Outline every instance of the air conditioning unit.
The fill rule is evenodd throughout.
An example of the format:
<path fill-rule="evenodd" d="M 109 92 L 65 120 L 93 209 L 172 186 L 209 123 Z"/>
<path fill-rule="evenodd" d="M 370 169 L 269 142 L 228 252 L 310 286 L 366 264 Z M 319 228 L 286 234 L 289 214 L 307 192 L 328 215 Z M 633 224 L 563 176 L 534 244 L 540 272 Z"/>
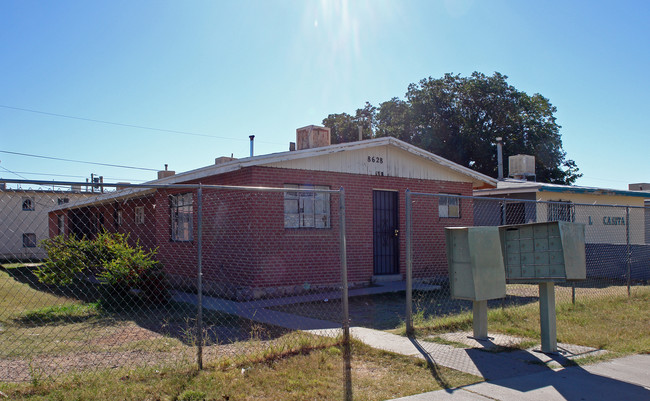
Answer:
<path fill-rule="evenodd" d="M 509 176 L 515 178 L 524 179 L 528 179 L 528 177 L 535 177 L 535 157 L 530 155 L 516 155 L 509 157 Z"/>

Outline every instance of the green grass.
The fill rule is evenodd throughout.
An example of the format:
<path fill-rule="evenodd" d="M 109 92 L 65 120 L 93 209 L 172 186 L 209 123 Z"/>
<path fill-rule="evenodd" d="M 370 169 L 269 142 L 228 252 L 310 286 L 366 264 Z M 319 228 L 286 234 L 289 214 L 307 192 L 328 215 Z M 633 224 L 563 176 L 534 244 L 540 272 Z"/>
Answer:
<path fill-rule="evenodd" d="M 558 296 L 559 300 L 556 305 L 558 342 L 587 346 L 608 350 L 618 354 L 643 353 L 650 353 L 650 338 L 648 332 L 650 325 L 650 287 L 635 287 L 629 299 L 625 291 L 603 293 L 599 296 L 584 297 L 574 305 L 569 299 Z M 488 325 L 490 332 L 537 339 L 541 338 L 539 319 L 539 307 L 537 302 L 524 305 L 490 309 L 488 313 Z M 472 316 L 470 312 L 436 318 L 424 318 L 416 313 L 414 320 L 416 334 L 423 337 L 446 332 L 472 330 Z M 404 333 L 403 326 L 399 332 Z"/>
<path fill-rule="evenodd" d="M 90 375 L 74 375 L 58 378 L 56 382 L 45 380 L 34 383 L 12 384 L 0 383 L 0 390 L 11 400 L 142 400 L 147 399 L 180 400 L 339 400 L 343 398 L 345 380 L 341 348 L 337 346 L 329 346 L 279 358 L 269 359 L 245 365 L 235 365 L 227 367 L 210 367 L 200 372 L 191 367 L 123 369 L 109 370 Z M 352 348 L 351 379 L 354 400 L 383 400 L 446 388 L 451 388 L 481 381 L 478 377 L 449 369 L 430 366 L 423 360 L 376 350 L 355 341 Z"/>
<path fill-rule="evenodd" d="M 71 303 L 73 304 L 54 305 L 32 310 L 25 311 L 17 318 L 13 320 L 19 324 L 32 327 L 36 326 L 45 325 L 67 324 L 75 322 L 85 321 L 94 318 L 99 317 L 100 313 L 98 309 L 98 304 L 94 303 L 86 304 L 81 304 Z"/>

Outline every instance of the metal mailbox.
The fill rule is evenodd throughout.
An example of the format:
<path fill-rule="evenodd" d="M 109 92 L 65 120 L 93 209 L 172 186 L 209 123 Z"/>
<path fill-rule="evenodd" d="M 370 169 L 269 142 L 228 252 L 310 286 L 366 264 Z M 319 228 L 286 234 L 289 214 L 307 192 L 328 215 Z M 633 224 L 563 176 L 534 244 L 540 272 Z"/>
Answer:
<path fill-rule="evenodd" d="M 455 298 L 476 301 L 503 298 L 506 294 L 505 268 L 499 229 L 498 227 L 455 227 L 446 229 L 447 256 L 450 276 L 451 297 Z"/>
<path fill-rule="evenodd" d="M 556 282 L 570 280 L 581 280 L 586 278 L 585 237 L 585 228 L 583 224 L 560 221 L 555 222 L 535 223 L 499 227 L 505 260 L 505 275 L 507 279 L 513 281 L 542 282 L 547 281 Z"/>

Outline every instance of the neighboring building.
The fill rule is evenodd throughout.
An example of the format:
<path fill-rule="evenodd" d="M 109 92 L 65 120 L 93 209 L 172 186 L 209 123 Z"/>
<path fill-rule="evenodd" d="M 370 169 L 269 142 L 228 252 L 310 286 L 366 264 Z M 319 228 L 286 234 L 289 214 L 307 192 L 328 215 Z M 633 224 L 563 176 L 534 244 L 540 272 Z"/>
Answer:
<path fill-rule="evenodd" d="M 9 189 L 3 186 L 0 190 L 0 260 L 38 260 L 44 257 L 45 253 L 39 246 L 40 241 L 49 237 L 48 224 L 48 212 L 57 206 L 76 202 L 93 194 L 80 192 L 80 190 L 70 191 Z M 57 221 L 56 224 L 64 224 L 64 221 Z"/>
<path fill-rule="evenodd" d="M 297 130 L 297 150 L 242 159 L 218 158 L 216 164 L 156 180 L 152 184 L 202 183 L 201 184 L 292 188 L 345 189 L 345 200 L 349 281 L 353 283 L 369 283 L 374 280 L 403 279 L 405 271 L 404 209 L 405 189 L 420 192 L 471 196 L 473 190 L 494 187 L 496 180 L 394 138 L 384 138 L 334 145 L 330 145 L 329 128 L 310 126 Z M 203 270 L 207 289 L 243 298 L 261 295 L 273 288 L 287 288 L 325 286 L 340 282 L 338 247 L 339 235 L 338 197 L 321 194 L 302 196 L 298 193 L 248 193 L 244 191 L 206 191 L 203 197 Z M 197 203 L 196 192 L 189 189 L 124 189 L 73 207 L 62 207 L 52 213 L 52 222 L 57 221 L 59 215 L 65 215 L 70 223 L 64 232 L 91 235 L 102 227 L 110 231 L 127 232 L 145 246 L 158 249 L 158 256 L 169 274 L 194 282 L 196 273 Z M 414 276 L 421 277 L 426 274 L 447 275 L 443 227 L 473 225 L 472 199 L 432 198 L 426 200 L 430 214 L 420 217 L 418 222 L 427 234 L 425 251 L 414 268 Z M 53 236 L 59 231 L 53 223 L 50 228 Z"/>
<path fill-rule="evenodd" d="M 630 191 L 644 191 L 648 193 L 644 201 L 646 209 L 645 212 L 645 233 L 646 243 L 650 243 L 650 183 L 635 183 L 627 185 Z"/>
<path fill-rule="evenodd" d="M 587 251 L 588 274 L 618 277 L 625 274 L 627 267 L 627 244 L 631 245 L 632 261 L 636 272 L 644 272 L 641 278 L 650 279 L 650 236 L 648 230 L 648 210 L 643 208 L 648 205 L 646 199 L 650 198 L 650 193 L 637 190 L 620 190 L 578 186 L 571 186 L 541 183 L 509 178 L 499 181 L 496 188 L 474 190 L 474 196 L 490 198 L 506 198 L 504 217 L 501 202 L 475 200 L 475 225 L 518 224 L 561 220 L 585 224 Z M 611 266 L 611 271 L 604 272 L 602 267 L 605 263 Z"/>

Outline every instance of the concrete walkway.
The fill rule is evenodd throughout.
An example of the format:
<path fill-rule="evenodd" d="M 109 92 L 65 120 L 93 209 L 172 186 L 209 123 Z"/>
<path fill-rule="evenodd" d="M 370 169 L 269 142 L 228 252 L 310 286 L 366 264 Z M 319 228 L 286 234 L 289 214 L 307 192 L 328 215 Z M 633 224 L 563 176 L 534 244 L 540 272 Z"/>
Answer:
<path fill-rule="evenodd" d="M 587 366 L 574 366 L 558 370 L 547 370 L 543 372 L 479 383 L 463 387 L 420 394 L 396 399 L 400 401 L 486 401 L 501 400 L 505 401 L 536 400 L 544 401 L 563 400 L 650 400 L 650 355 L 636 355 Z"/>

